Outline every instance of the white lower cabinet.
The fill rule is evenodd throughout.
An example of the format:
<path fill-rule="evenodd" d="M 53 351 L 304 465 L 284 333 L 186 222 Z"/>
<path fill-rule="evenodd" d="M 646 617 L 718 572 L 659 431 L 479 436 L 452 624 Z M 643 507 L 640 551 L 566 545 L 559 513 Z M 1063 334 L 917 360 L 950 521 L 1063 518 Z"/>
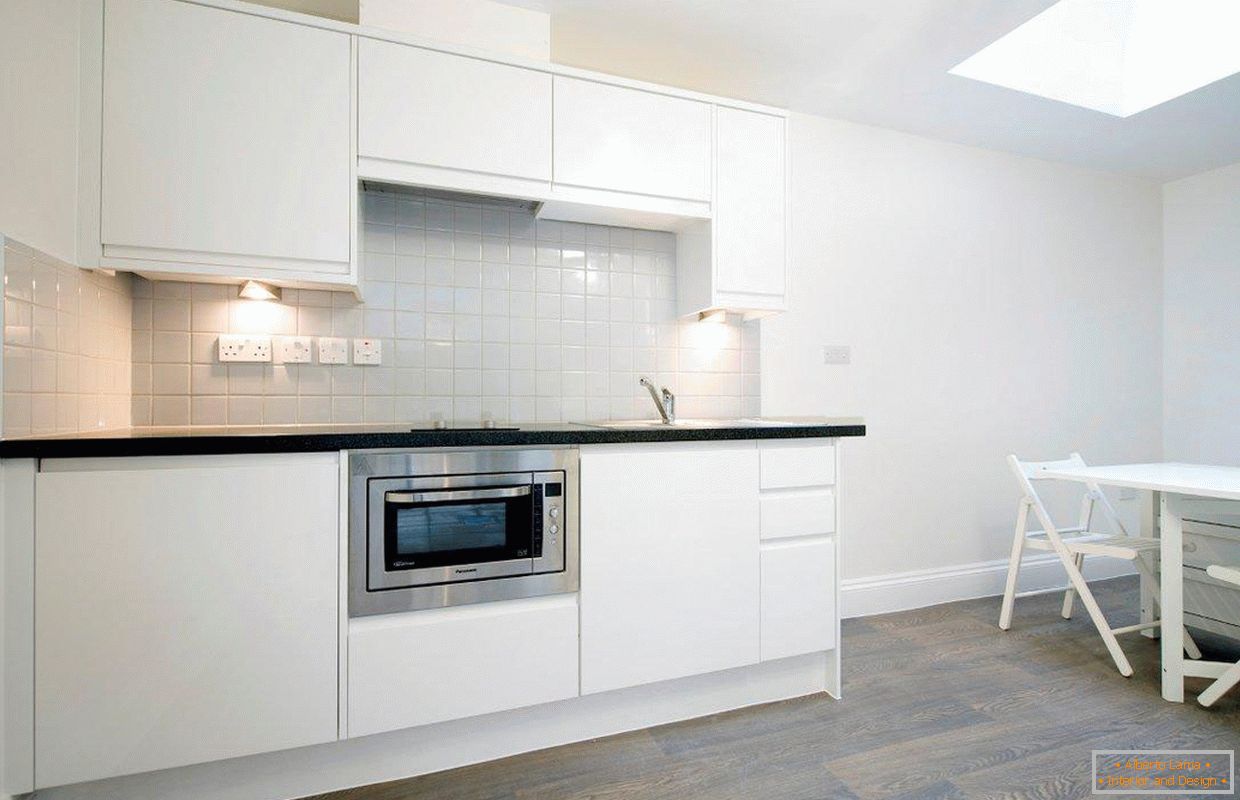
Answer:
<path fill-rule="evenodd" d="M 831 539 L 814 537 L 763 543 L 761 553 L 761 659 L 765 661 L 808 653 L 830 650 L 835 646 L 836 615 L 835 602 L 835 562 L 834 543 Z"/>
<path fill-rule="evenodd" d="M 758 659 L 759 581 L 758 454 L 752 443 L 581 448 L 581 688 L 587 694 L 757 663 Z"/>
<path fill-rule="evenodd" d="M 198 457 L 77 462 L 44 461 L 36 479 L 35 632 L 35 788 L 40 788 L 332 741 L 337 738 L 338 684 L 338 458 L 334 453 L 280 456 Z"/>
<path fill-rule="evenodd" d="M 348 736 L 355 737 L 565 699 L 578 695 L 578 611 L 576 594 L 545 597 L 361 618 L 350 621 L 348 657 Z"/>

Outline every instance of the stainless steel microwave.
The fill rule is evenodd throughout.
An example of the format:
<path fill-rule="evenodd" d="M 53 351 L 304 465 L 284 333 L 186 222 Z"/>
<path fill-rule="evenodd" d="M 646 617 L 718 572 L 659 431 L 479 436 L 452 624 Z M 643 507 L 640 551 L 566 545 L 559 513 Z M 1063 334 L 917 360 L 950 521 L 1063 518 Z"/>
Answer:
<path fill-rule="evenodd" d="M 350 453 L 350 616 L 359 616 L 577 591 L 577 556 L 578 457 L 575 449 L 513 449 L 474 451 L 442 450 Z"/>

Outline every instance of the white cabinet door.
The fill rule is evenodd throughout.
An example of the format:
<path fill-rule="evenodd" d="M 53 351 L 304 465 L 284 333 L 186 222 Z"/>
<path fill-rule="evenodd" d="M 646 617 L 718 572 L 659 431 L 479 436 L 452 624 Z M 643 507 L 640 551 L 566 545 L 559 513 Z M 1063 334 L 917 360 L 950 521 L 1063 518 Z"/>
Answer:
<path fill-rule="evenodd" d="M 711 106 L 706 103 L 574 78 L 556 76 L 554 80 L 554 180 L 556 184 L 687 200 L 709 201 L 711 192 Z"/>
<path fill-rule="evenodd" d="M 347 34 L 187 3 L 140 0 L 107 0 L 105 10 L 101 236 L 105 258 L 168 262 L 151 270 L 216 273 L 252 269 L 306 273 L 349 273 L 351 214 L 355 190 L 351 161 L 351 43 Z"/>
<path fill-rule="evenodd" d="M 618 450 L 583 448 L 581 454 L 581 687 L 586 694 L 752 664 L 758 660 L 759 541 L 757 453 L 752 443 L 703 447 L 627 445 Z"/>
<path fill-rule="evenodd" d="M 716 111 L 716 175 L 717 185 L 714 209 L 716 294 L 772 295 L 781 299 L 785 289 L 787 212 L 786 199 L 785 119 L 777 116 L 719 106 Z"/>
<path fill-rule="evenodd" d="M 550 74 L 492 62 L 364 38 L 359 40 L 359 154 L 362 158 L 548 182 L 551 177 L 552 80 Z M 364 175 L 383 168 L 382 163 L 363 167 Z"/>
<path fill-rule="evenodd" d="M 338 549 L 338 459 L 331 454 L 220 459 L 183 459 L 147 468 L 138 458 L 98 469 L 39 472 L 36 486 L 35 758 L 37 788 L 326 742 L 337 738 Z"/>
<path fill-rule="evenodd" d="M 578 695 L 578 598 L 571 594 L 352 619 L 349 626 L 348 734 L 354 737 L 565 699 Z"/>
<path fill-rule="evenodd" d="M 763 543 L 761 554 L 761 657 L 764 661 L 802 654 L 829 650 L 835 646 L 836 615 L 835 604 L 836 588 L 834 542 L 830 539 L 816 538 Z"/>

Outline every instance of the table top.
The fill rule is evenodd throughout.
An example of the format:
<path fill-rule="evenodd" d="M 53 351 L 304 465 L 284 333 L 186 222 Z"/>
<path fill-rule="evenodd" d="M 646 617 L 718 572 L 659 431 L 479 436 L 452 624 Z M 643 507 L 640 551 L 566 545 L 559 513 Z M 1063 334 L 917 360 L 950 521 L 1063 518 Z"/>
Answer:
<path fill-rule="evenodd" d="M 1075 467 L 1047 470 L 1041 474 L 1045 477 L 1082 482 L 1093 482 L 1103 485 L 1158 491 L 1189 496 L 1234 500 L 1240 500 L 1240 467 L 1218 466 L 1167 462 L 1157 463 Z"/>

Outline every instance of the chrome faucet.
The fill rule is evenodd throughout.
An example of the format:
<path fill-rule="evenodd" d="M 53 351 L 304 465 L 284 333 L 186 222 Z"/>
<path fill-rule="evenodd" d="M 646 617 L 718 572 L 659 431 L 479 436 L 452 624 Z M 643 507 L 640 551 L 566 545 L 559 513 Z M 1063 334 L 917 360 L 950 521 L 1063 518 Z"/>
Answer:
<path fill-rule="evenodd" d="M 663 387 L 660 394 L 656 391 L 655 384 L 647 376 L 642 376 L 639 380 L 639 384 L 647 389 L 664 423 L 672 425 L 675 421 L 675 396 L 668 388 Z"/>

